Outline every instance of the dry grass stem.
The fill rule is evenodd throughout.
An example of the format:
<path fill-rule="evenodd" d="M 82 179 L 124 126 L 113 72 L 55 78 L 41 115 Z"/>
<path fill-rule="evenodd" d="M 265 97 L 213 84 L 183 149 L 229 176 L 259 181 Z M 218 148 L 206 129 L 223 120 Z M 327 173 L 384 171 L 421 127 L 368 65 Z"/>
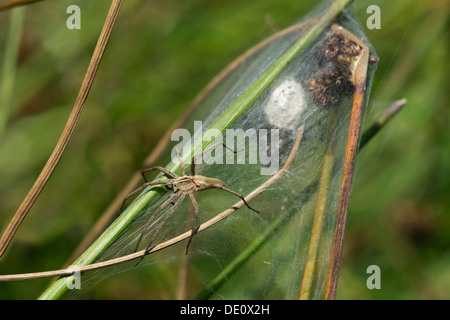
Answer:
<path fill-rule="evenodd" d="M 354 170 L 356 156 L 358 148 L 359 137 L 366 87 L 367 74 L 369 59 L 369 49 L 365 43 L 351 33 L 339 26 L 333 24 L 332 28 L 341 32 L 347 38 L 361 46 L 362 49 L 358 59 L 354 64 L 353 81 L 355 89 L 348 134 L 346 150 L 344 160 L 343 170 L 339 196 L 334 235 L 331 252 L 329 271 L 326 286 L 325 299 L 330 300 L 334 300 L 336 295 L 343 245 L 344 235 Z"/>
<path fill-rule="evenodd" d="M 111 5 L 105 23 L 103 27 L 78 95 L 71 113 L 59 140 L 42 171 L 10 222 L 7 227 L 0 241 L 0 257 L 3 255 L 19 227 L 44 187 L 53 172 L 63 153 L 73 133 L 81 113 L 94 79 L 109 38 L 119 12 L 123 0 L 114 0 Z"/>

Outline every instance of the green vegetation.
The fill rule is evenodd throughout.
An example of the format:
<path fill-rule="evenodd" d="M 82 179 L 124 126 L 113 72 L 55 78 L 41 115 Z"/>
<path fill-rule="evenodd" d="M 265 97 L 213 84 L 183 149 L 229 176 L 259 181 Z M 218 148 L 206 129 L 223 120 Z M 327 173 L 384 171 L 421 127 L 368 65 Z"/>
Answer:
<path fill-rule="evenodd" d="M 79 242 L 168 128 L 207 83 L 234 58 L 259 41 L 273 33 L 273 27 L 281 29 L 292 24 L 311 9 L 316 1 L 214 1 L 126 1 L 123 6 L 75 134 L 51 179 L 18 232 L 0 266 L 0 274 L 39 271 L 61 268 Z M 382 19 L 381 30 L 364 30 L 380 58 L 365 124 L 369 127 L 394 100 L 407 97 L 407 107 L 359 154 L 349 214 L 338 298 L 363 299 L 399 299 L 450 298 L 450 250 L 450 200 L 450 158 L 448 94 L 448 41 L 445 28 L 449 11 L 446 1 L 379 1 Z M 0 133 L 0 226 L 6 225 L 32 184 L 55 144 L 71 109 L 109 6 L 109 2 L 65 1 L 44 1 L 25 7 L 23 19 L 13 18 L 12 11 L 0 12 L 0 61 L 2 81 L 15 84 L 11 92 L 1 92 L 0 120 L 7 119 Z M 174 298 L 178 266 L 170 264 L 164 268 L 153 265 L 112 276 L 87 293 L 86 298 Z M 48 278 L 23 282 L 1 283 L 0 299 L 37 298 L 49 284 Z M 67 30 L 65 9 L 71 4 L 79 4 L 82 11 L 82 30 Z M 382 290 L 366 289 L 367 267 L 373 264 L 380 266 L 382 274 Z M 21 28 L 23 33 L 17 57 L 18 66 L 2 73 L 11 57 L 5 54 L 14 50 L 14 36 Z M 357 1 L 352 7 L 361 23 L 365 25 L 367 1 Z M 190 294 L 193 298 L 202 289 L 193 287 Z M 9 106 L 3 107 L 5 99 L 11 101 Z"/>

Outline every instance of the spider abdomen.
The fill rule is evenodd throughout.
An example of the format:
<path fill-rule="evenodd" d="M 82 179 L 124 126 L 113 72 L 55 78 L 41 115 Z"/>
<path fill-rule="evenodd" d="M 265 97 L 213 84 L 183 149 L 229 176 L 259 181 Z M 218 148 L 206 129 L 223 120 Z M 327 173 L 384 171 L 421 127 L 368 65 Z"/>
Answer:
<path fill-rule="evenodd" d="M 218 188 L 226 186 L 226 183 L 219 179 L 207 177 L 199 175 L 196 175 L 192 177 L 192 179 L 195 185 L 196 191 L 200 191 L 212 188 Z"/>

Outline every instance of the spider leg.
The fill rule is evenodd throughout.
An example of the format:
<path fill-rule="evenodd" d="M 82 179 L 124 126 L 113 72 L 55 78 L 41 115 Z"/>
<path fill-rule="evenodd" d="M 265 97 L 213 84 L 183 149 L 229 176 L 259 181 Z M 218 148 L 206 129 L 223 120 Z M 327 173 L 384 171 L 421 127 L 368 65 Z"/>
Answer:
<path fill-rule="evenodd" d="M 246 201 L 244 197 L 240 194 L 234 191 L 222 186 L 217 186 L 213 188 L 215 188 L 228 192 L 240 198 L 249 209 L 257 213 L 261 213 L 259 211 L 252 208 L 249 205 Z"/>
<path fill-rule="evenodd" d="M 149 252 L 152 244 L 153 242 L 164 226 L 173 214 L 179 205 L 181 204 L 185 197 L 185 194 L 181 194 L 175 204 L 170 210 L 159 227 L 153 235 L 144 253 L 141 258 L 135 266 L 137 266 Z M 142 233 L 141 236 L 142 238 Z"/>
<path fill-rule="evenodd" d="M 195 221 L 193 224 L 191 235 L 188 241 L 188 243 L 186 249 L 186 255 L 188 252 L 188 250 L 191 242 L 194 236 L 197 232 L 198 228 L 198 226 L 196 226 L 198 219 L 198 213 L 199 209 L 198 208 L 198 204 L 193 193 L 190 193 L 189 195 L 194 209 L 194 213 Z"/>
<path fill-rule="evenodd" d="M 191 165 L 190 169 L 191 173 L 191 177 L 195 175 L 195 159 L 199 156 L 208 151 L 216 146 L 220 144 L 224 146 L 226 148 L 234 153 L 236 153 L 238 152 L 226 146 L 223 142 L 219 141 L 218 141 L 199 153 L 193 156 L 191 160 Z"/>
<path fill-rule="evenodd" d="M 177 198 L 179 197 L 179 195 L 174 193 L 155 211 L 144 226 L 136 245 L 135 251 L 133 252 L 136 252 L 139 246 L 142 239 L 148 228 L 158 214 L 163 210 L 171 203 Z"/>
<path fill-rule="evenodd" d="M 128 199 L 137 193 L 145 189 L 146 187 L 154 185 L 170 185 L 174 182 L 173 181 L 172 179 L 169 179 L 165 180 L 158 180 L 150 182 L 147 182 L 138 188 L 133 191 L 125 197 L 120 208 L 119 213 L 121 213 L 125 204 Z"/>
<path fill-rule="evenodd" d="M 145 173 L 150 171 L 154 171 L 156 170 L 160 171 L 169 176 L 173 178 L 177 178 L 177 176 L 172 172 L 168 170 L 163 167 L 159 166 L 152 166 L 154 167 L 145 168 L 141 170 L 141 174 L 146 182 L 148 182 L 147 178 L 145 177 Z"/>

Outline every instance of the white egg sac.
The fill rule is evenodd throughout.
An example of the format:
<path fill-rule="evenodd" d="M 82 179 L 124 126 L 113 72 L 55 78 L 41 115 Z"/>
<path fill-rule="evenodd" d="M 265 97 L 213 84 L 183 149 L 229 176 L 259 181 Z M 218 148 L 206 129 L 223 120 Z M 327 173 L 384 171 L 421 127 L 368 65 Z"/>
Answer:
<path fill-rule="evenodd" d="M 264 110 L 268 121 L 271 125 L 280 129 L 293 129 L 299 126 L 298 122 L 306 109 L 307 105 L 304 91 L 302 86 L 292 78 L 288 78 L 279 84 L 272 92 L 267 102 L 264 107 Z"/>

